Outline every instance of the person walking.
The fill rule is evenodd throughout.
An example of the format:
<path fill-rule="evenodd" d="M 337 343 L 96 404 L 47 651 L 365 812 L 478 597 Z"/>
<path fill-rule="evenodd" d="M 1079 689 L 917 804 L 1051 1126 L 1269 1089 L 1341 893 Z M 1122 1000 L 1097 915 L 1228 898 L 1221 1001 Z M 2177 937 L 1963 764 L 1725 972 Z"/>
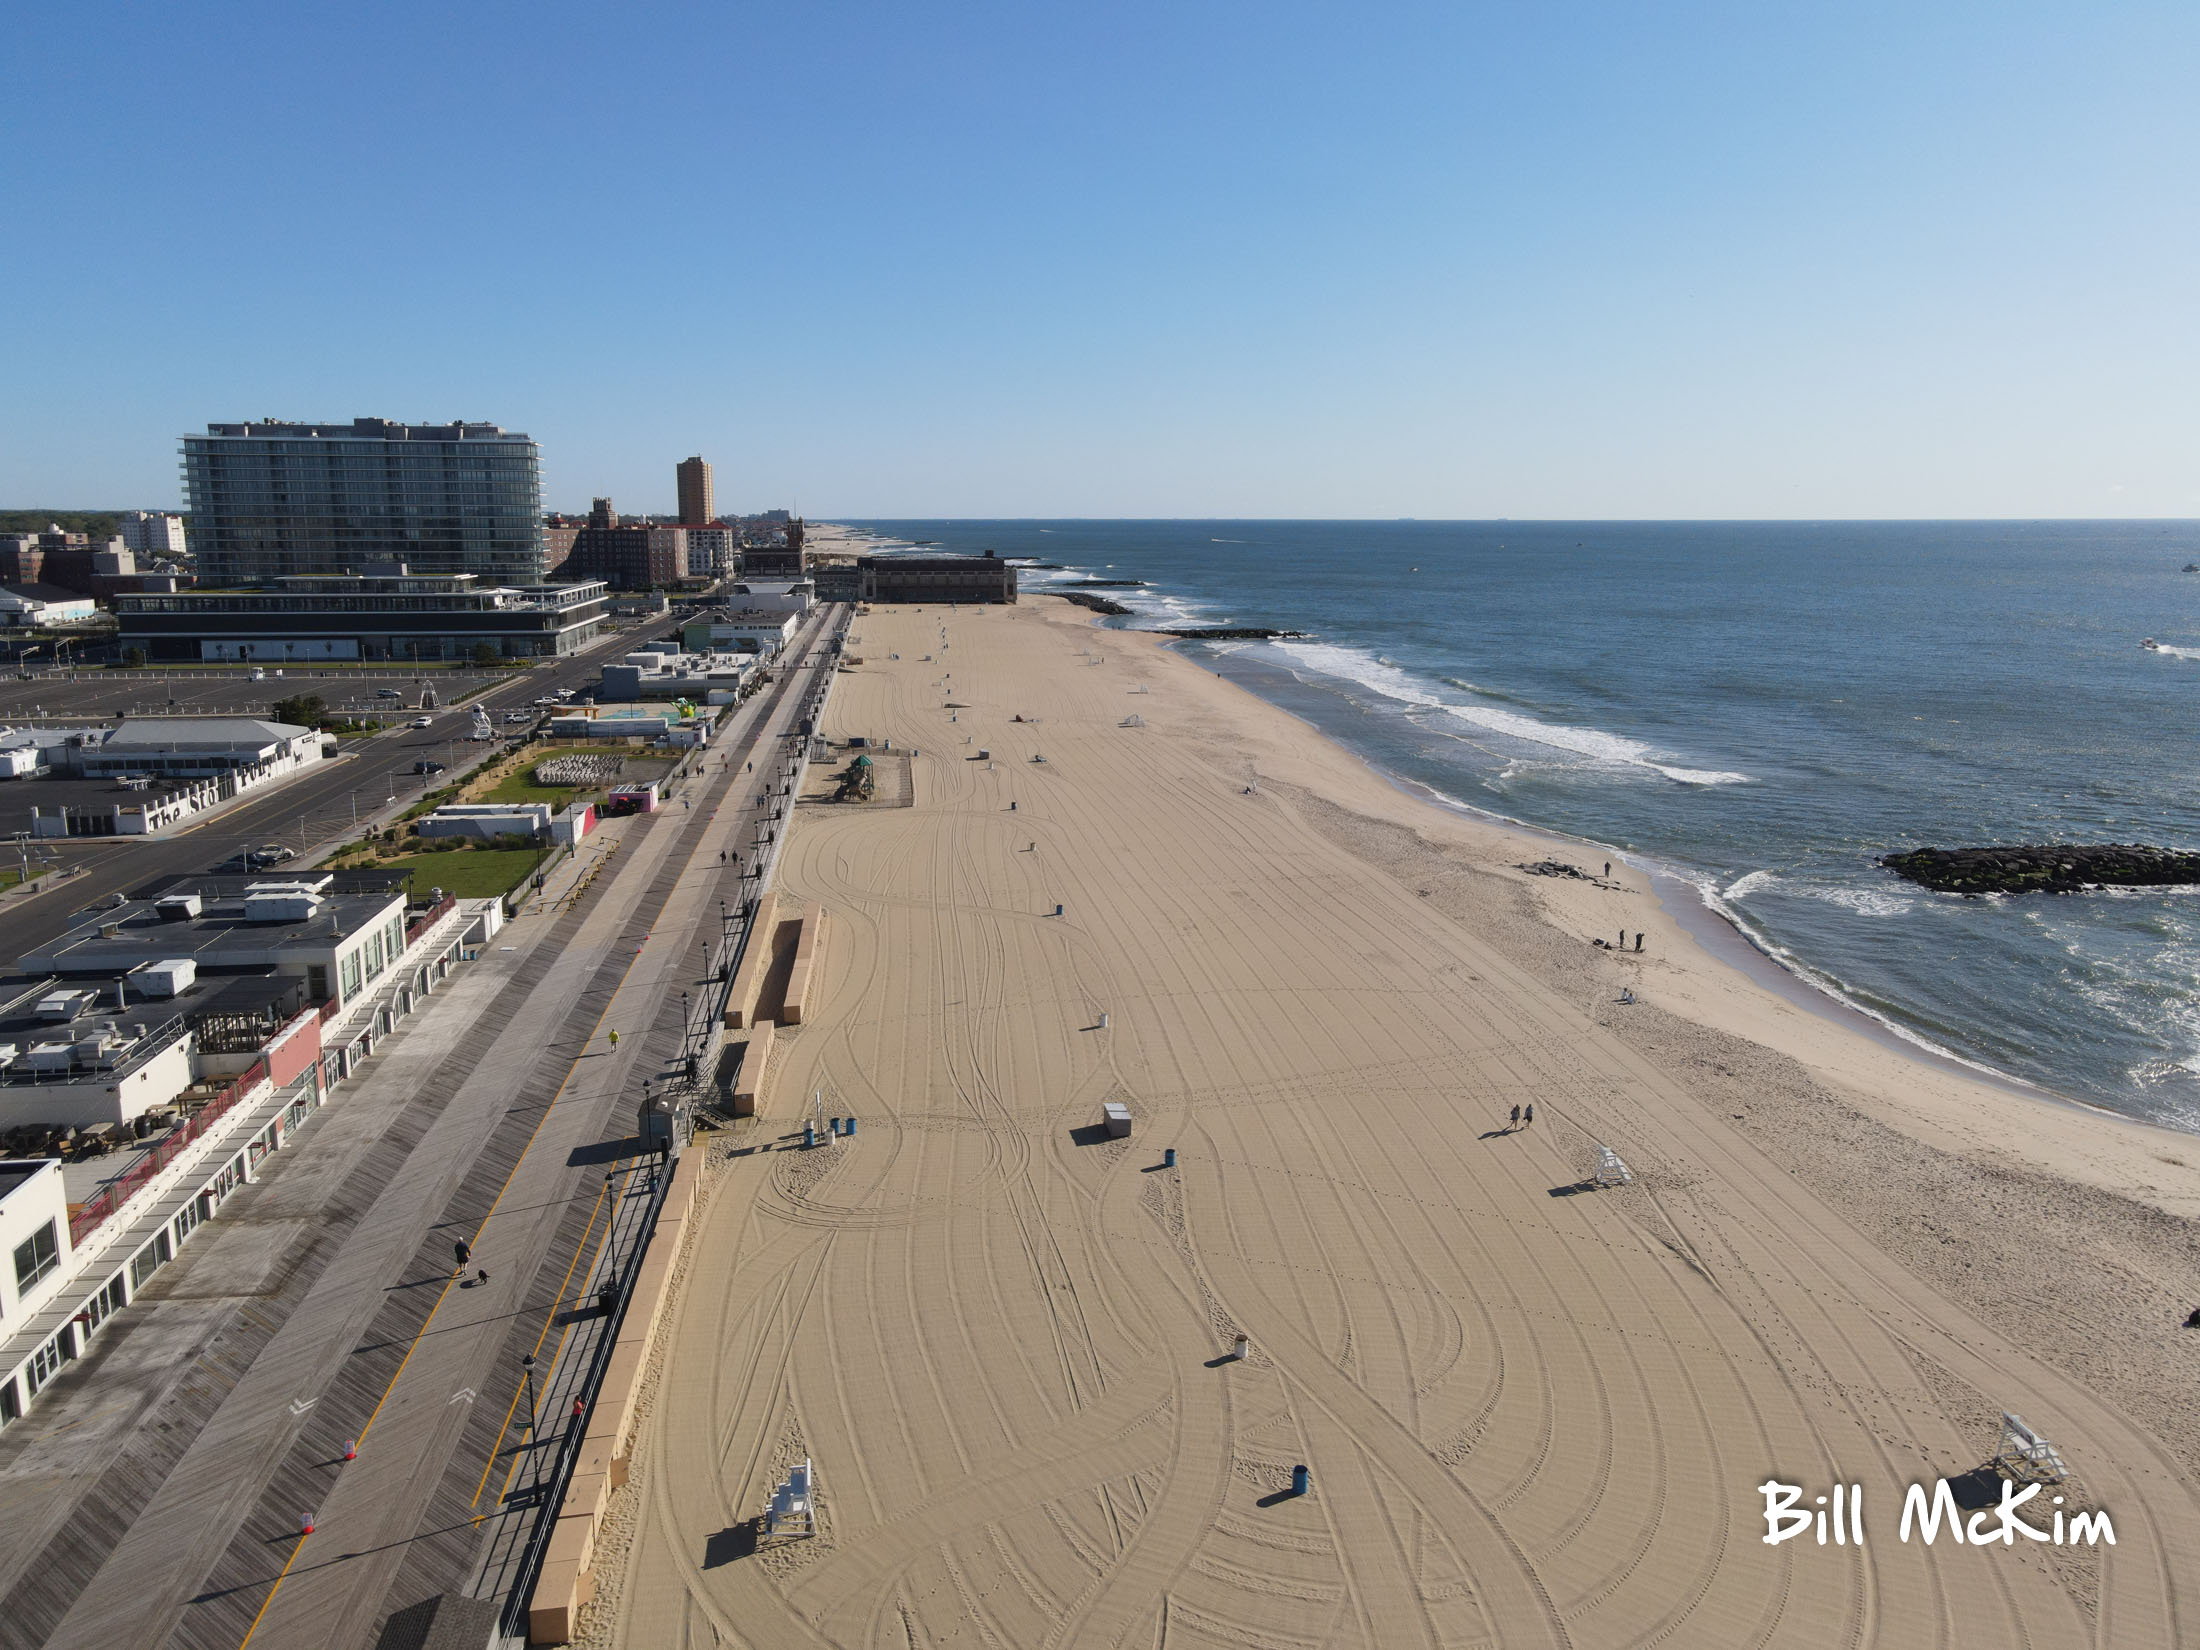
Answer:
<path fill-rule="evenodd" d="M 1607 861 L 1604 864 L 1603 873 L 1604 877 L 1609 878 L 1611 873 L 1611 863 Z"/>
<path fill-rule="evenodd" d="M 1532 1126 L 1534 1119 L 1534 1106 L 1530 1103 L 1524 1108 L 1524 1125 Z"/>
<path fill-rule="evenodd" d="M 463 1238 L 459 1238 L 454 1245 L 456 1265 L 459 1271 L 463 1273 L 471 1258 L 470 1244 Z"/>
<path fill-rule="evenodd" d="M 1511 1107 L 1509 1128 L 1517 1128 L 1521 1120 L 1521 1106 L 1516 1103 Z"/>
<path fill-rule="evenodd" d="M 610 1047 L 615 1050 L 619 1041 L 619 1033 L 615 1030 L 610 1030 L 607 1034 Z"/>

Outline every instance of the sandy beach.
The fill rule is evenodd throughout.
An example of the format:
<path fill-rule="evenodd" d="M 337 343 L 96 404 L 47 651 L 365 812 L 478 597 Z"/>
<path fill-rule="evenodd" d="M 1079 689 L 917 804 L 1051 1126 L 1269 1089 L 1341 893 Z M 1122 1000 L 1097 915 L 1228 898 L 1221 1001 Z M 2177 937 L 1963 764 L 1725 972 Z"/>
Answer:
<path fill-rule="evenodd" d="M 858 617 L 824 731 L 914 745 L 913 806 L 799 808 L 780 865 L 779 895 L 831 913 L 820 990 L 778 1042 L 760 1119 L 717 1141 L 582 1643 L 607 1646 L 1950 1646 L 2171 1650 L 2200 1641 L 2200 1333 L 2178 1327 L 2200 1298 L 2200 1141 L 1978 1081 L 1871 1039 L 1707 954 L 1628 866 L 1419 801 L 1299 721 L 1139 634 L 1104 632 L 1055 598 L 1005 609 L 882 608 Z M 2072 1475 L 2026 1513 L 2106 1511 L 2115 1545 L 1899 1540 L 1905 1487 L 1973 1472 L 1993 1455 L 2005 1409 L 2054 1442 Z M 1761 1485 L 1777 1479 L 1816 1498 L 1860 1485 L 1864 1543 L 1767 1542 Z M 802 1457 L 815 1462 L 820 1534 L 760 1544 L 755 1523 L 777 1478 Z M 862 1121 L 850 1141 L 798 1150 L 812 1100 Z M 1599 1144 L 1626 1160 L 1632 1185 L 1592 1188 Z M 1520 867 L 1555 856 L 1596 875 L 1538 878 Z M 1134 1116 L 1127 1141 L 1098 1127 L 1107 1100 Z"/>

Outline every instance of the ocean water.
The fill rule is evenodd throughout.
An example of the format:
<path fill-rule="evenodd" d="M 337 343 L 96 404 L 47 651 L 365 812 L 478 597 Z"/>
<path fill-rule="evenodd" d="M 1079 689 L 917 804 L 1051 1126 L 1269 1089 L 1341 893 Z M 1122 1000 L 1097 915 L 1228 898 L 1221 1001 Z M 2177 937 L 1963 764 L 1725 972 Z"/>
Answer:
<path fill-rule="evenodd" d="M 1103 592 L 1135 610 L 1116 625 L 1243 624 L 1307 631 L 1305 640 L 1186 645 L 1395 775 L 1470 807 L 1613 846 L 1684 877 L 1770 957 L 1916 1042 L 2068 1097 L 2200 1131 L 2200 890 L 1981 900 L 1929 894 L 1878 867 L 1880 854 L 1921 845 L 2129 840 L 2200 850 L 2193 735 L 2200 698 L 2200 573 L 2200 523 L 1475 523 L 1015 521 L 862 523 L 907 540 L 1062 564 L 1024 575 L 1024 589 L 1069 588 L 1093 579 L 1144 581 Z"/>

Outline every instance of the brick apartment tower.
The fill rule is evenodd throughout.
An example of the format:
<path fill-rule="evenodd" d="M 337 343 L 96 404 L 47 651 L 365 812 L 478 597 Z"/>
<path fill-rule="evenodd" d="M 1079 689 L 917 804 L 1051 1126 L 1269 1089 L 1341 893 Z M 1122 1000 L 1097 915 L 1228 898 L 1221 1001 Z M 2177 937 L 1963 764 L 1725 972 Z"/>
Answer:
<path fill-rule="evenodd" d="M 692 456 L 676 465 L 678 520 L 683 525 L 707 524 L 713 521 L 715 516 L 712 471 L 711 465 L 699 456 Z"/>

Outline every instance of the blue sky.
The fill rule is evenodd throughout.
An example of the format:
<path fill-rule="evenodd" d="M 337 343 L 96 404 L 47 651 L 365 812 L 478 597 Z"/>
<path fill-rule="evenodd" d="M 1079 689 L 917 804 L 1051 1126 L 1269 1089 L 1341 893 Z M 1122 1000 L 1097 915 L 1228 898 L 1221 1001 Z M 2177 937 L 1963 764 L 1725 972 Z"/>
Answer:
<path fill-rule="evenodd" d="M 2200 516 L 2195 437 L 2200 10 L 2142 5 L 878 5 L 104 5 L 13 8 L 11 93 L 0 105 L 0 193 L 18 233 L 0 281 L 0 505 L 176 504 L 176 437 L 217 418 L 486 417 L 539 439 L 550 506 L 671 509 L 675 460 L 698 450 L 716 463 L 722 508 L 798 504 L 811 515 L 1561 517 Z"/>

